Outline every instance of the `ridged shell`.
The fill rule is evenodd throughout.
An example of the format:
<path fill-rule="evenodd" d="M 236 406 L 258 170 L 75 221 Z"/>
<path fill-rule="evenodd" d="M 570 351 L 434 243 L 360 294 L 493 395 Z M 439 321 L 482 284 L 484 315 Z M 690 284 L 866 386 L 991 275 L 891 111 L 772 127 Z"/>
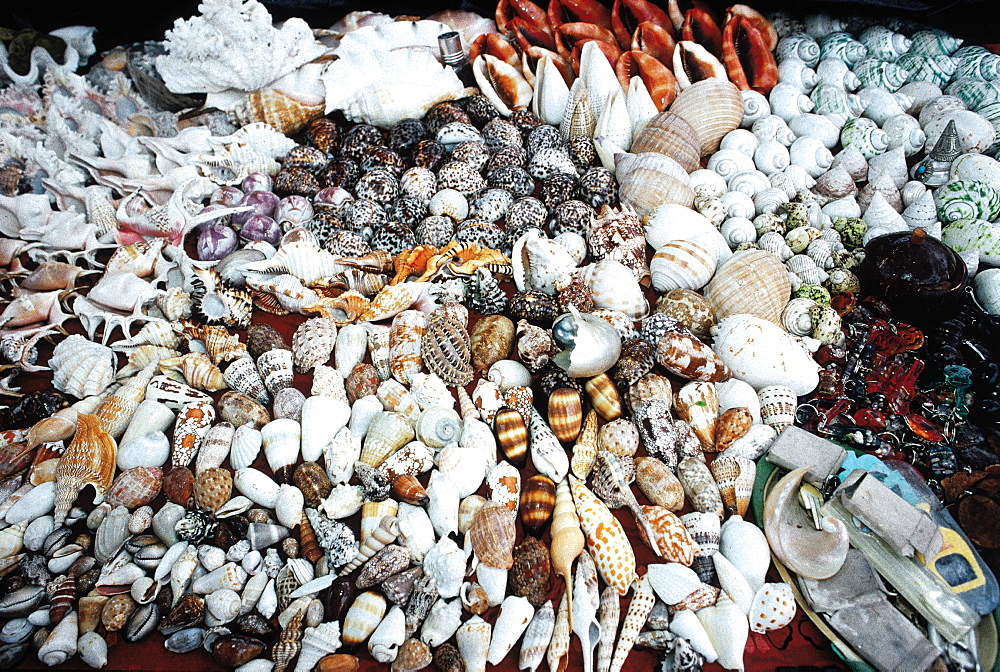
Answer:
<path fill-rule="evenodd" d="M 390 354 L 389 367 L 393 377 L 403 384 L 408 385 L 412 382 L 412 376 L 423 368 L 422 348 L 422 340 L 427 327 L 427 321 L 422 312 L 411 310 L 404 310 L 394 317 L 390 332 Z"/>
<path fill-rule="evenodd" d="M 512 594 L 527 598 L 536 609 L 544 604 L 549 591 L 551 576 L 549 549 L 538 539 L 529 536 L 513 549 L 513 564 L 510 569 L 509 580 Z"/>
<path fill-rule="evenodd" d="M 772 254 L 758 250 L 747 250 L 734 254 L 717 272 L 705 288 L 704 292 L 718 319 L 737 313 L 748 313 L 780 325 L 782 311 L 788 301 L 791 287 L 787 271 L 778 259 Z"/>
<path fill-rule="evenodd" d="M 150 502 L 159 494 L 162 486 L 162 473 L 160 469 L 153 467 L 136 467 L 124 471 L 117 477 L 108 492 L 106 500 L 111 507 L 124 506 L 130 509 L 134 509 Z"/>
<path fill-rule="evenodd" d="M 508 570 L 513 564 L 512 550 L 515 538 L 514 517 L 508 507 L 494 502 L 485 504 L 475 515 L 472 526 L 468 532 L 472 547 L 480 561 L 489 566 Z"/>
<path fill-rule="evenodd" d="M 64 521 L 69 510 L 81 490 L 88 484 L 93 484 L 97 494 L 96 500 L 102 500 L 111 485 L 115 469 L 117 447 L 113 438 L 99 427 L 96 416 L 81 414 L 78 419 L 77 430 L 73 440 L 63 454 L 56 469 L 55 506 L 55 521 L 58 526 Z"/>
<path fill-rule="evenodd" d="M 471 359 L 471 345 L 469 333 L 462 322 L 451 317 L 440 308 L 427 320 L 426 329 L 420 342 L 422 360 L 427 369 L 441 378 L 446 384 L 463 387 L 471 383 L 474 375 Z"/>
<path fill-rule="evenodd" d="M 54 348 L 49 364 L 53 371 L 52 385 L 58 390 L 74 396 L 80 399 L 103 392 L 113 382 L 116 359 L 115 353 L 108 347 L 89 341 L 82 336 L 74 334 L 65 339 Z"/>
<path fill-rule="evenodd" d="M 718 149 L 722 138 L 729 132 L 739 127 L 743 117 L 743 100 L 738 88 L 730 82 L 717 78 L 710 78 L 695 83 L 680 92 L 670 107 L 670 111 L 684 119 L 696 130 L 700 141 L 701 156 L 710 155 Z"/>
<path fill-rule="evenodd" d="M 635 138 L 630 149 L 632 153 L 655 152 L 663 154 L 675 160 L 689 172 L 696 170 L 700 163 L 702 141 L 698 133 L 688 121 L 673 111 L 666 111 L 658 114 L 648 121 L 645 127 Z"/>

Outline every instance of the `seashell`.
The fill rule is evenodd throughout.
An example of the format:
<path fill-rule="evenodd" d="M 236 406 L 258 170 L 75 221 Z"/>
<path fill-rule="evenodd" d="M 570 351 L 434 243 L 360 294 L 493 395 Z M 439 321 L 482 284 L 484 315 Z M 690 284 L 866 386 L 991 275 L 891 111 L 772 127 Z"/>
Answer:
<path fill-rule="evenodd" d="M 762 422 L 775 428 L 779 433 L 786 427 L 794 423 L 798 401 L 794 390 L 784 385 L 770 385 L 759 390 L 758 395 L 760 401 Z"/>
<path fill-rule="evenodd" d="M 283 481 L 290 480 L 291 471 L 299 456 L 301 425 L 297 421 L 287 418 L 282 418 L 270 422 L 261 429 L 261 436 L 264 453 L 271 471 Z"/>
<path fill-rule="evenodd" d="M 291 351 L 281 348 L 274 348 L 261 354 L 257 359 L 257 368 L 268 392 L 273 396 L 282 389 L 290 387 L 293 375 L 293 355 Z"/>
<path fill-rule="evenodd" d="M 344 644 L 350 646 L 362 643 L 373 633 L 385 615 L 387 604 L 385 598 L 379 594 L 371 591 L 367 591 L 358 595 L 348 611 L 345 619 L 341 638 Z"/>
<path fill-rule="evenodd" d="M 401 414 L 385 411 L 381 411 L 376 414 L 368 428 L 364 441 L 360 461 L 375 467 L 379 466 L 387 457 L 414 438 L 414 431 Z"/>
<path fill-rule="evenodd" d="M 785 331 L 751 315 L 735 315 L 721 320 L 712 330 L 715 338 L 714 348 L 736 377 L 742 379 L 758 390 L 771 384 L 786 384 L 797 394 L 806 394 L 816 387 L 817 366 Z M 736 342 L 738 328 L 739 352 L 734 349 Z M 767 352 L 759 351 L 764 346 Z"/>
<path fill-rule="evenodd" d="M 294 366 L 301 372 L 305 372 L 329 360 L 336 343 L 336 326 L 331 319 L 323 317 L 316 317 L 305 321 L 296 330 L 292 339 L 292 350 Z"/>
<path fill-rule="evenodd" d="M 113 438 L 99 428 L 96 416 L 81 414 L 78 419 L 77 430 L 73 440 L 63 454 L 56 470 L 55 501 L 55 523 L 61 525 L 78 493 L 88 484 L 94 485 L 97 495 L 95 502 L 99 504 L 110 487 L 115 467 L 115 453 L 117 447 Z"/>
<path fill-rule="evenodd" d="M 577 503 L 581 526 L 586 536 L 588 547 L 606 583 L 616 588 L 620 594 L 625 594 L 634 576 L 634 553 L 625 536 L 620 525 L 605 505 L 577 478 L 570 476 L 573 498 Z"/>
<path fill-rule="evenodd" d="M 456 630 L 456 641 L 460 653 L 468 672 L 484 672 L 490 648 L 492 629 L 491 625 L 478 616 L 473 616 Z"/>
<path fill-rule="evenodd" d="M 674 404 L 679 417 L 691 426 L 702 445 L 703 450 L 712 451 L 715 447 L 716 422 L 718 417 L 718 399 L 714 384 L 708 383 L 691 382 L 684 385 L 677 393 L 674 398 Z"/>
<path fill-rule="evenodd" d="M 647 544 L 657 543 L 658 553 L 666 560 L 670 562 L 679 562 L 687 566 L 692 562 L 696 546 L 683 523 L 674 513 L 662 507 L 654 506 L 644 506 L 640 509 L 648 521 L 656 539 L 649 539 L 643 527 L 640 525 L 640 535 Z"/>
<path fill-rule="evenodd" d="M 343 401 L 324 395 L 315 395 L 306 399 L 302 406 L 301 423 L 301 449 L 303 459 L 308 462 L 316 461 L 330 443 L 347 424 L 350 418 L 350 406 Z"/>
<path fill-rule="evenodd" d="M 104 391 L 114 379 L 115 359 L 114 352 L 109 348 L 87 340 L 80 335 L 72 335 L 57 345 L 48 364 L 53 370 L 52 384 L 56 389 L 81 399 Z"/>
<path fill-rule="evenodd" d="M 716 429 L 715 440 L 715 452 L 721 452 L 728 448 L 734 442 L 746 434 L 755 421 L 753 414 L 748 407 L 731 407 L 726 409 L 720 414 Z"/>
<path fill-rule="evenodd" d="M 497 665 L 505 658 L 507 654 L 527 628 L 534 614 L 534 609 L 526 598 L 511 595 L 505 598 L 500 608 L 500 612 L 494 625 L 493 634 L 486 659 L 490 664 Z"/>
<path fill-rule="evenodd" d="M 705 288 L 705 295 L 719 320 L 738 311 L 753 314 L 776 323 L 780 320 L 780 313 L 788 299 L 789 286 L 787 276 L 773 257 L 763 252 L 751 250 L 737 253 L 721 267 Z"/>
<path fill-rule="evenodd" d="M 800 468 L 787 473 L 775 486 L 766 500 L 765 532 L 774 554 L 795 571 L 804 576 L 820 579 L 827 578 L 838 571 L 844 562 L 849 544 L 844 524 L 838 519 L 831 517 L 823 518 L 821 529 L 817 529 L 806 519 L 810 516 L 798 503 L 798 493 L 807 468 Z"/>
<path fill-rule="evenodd" d="M 730 371 L 714 353 L 701 341 L 683 333 L 669 332 L 662 336 L 657 346 L 656 357 L 659 364 L 676 375 L 692 380 L 715 382 L 727 380 L 730 376 Z"/>
<path fill-rule="evenodd" d="M 77 653 L 78 625 L 78 618 L 76 612 L 71 612 L 55 626 L 38 651 L 38 657 L 40 661 L 50 666 L 62 663 Z"/>
<path fill-rule="evenodd" d="M 684 458 L 678 465 L 678 476 L 686 495 L 696 510 L 701 512 L 717 514 L 721 518 L 723 514 L 723 507 L 718 488 L 710 471 L 703 461 L 693 458 Z"/>
<path fill-rule="evenodd" d="M 792 589 L 789 583 L 766 583 L 758 590 L 753 599 L 750 615 L 750 628 L 753 632 L 762 633 L 785 627 L 795 615 L 796 607 Z"/>
<path fill-rule="evenodd" d="M 729 669 L 743 669 L 743 652 L 749 632 L 749 623 L 739 607 L 723 592 L 715 605 L 699 610 L 695 614 L 704 627 L 713 648 L 717 653 L 720 665 Z"/>
<path fill-rule="evenodd" d="M 501 315 L 486 315 L 479 320 L 473 329 L 470 339 L 470 348 L 472 365 L 475 371 L 480 371 L 488 369 L 496 362 L 506 359 L 509 355 L 513 344 L 514 334 L 514 323 L 508 318 Z"/>
<path fill-rule="evenodd" d="M 177 357 L 165 358 L 160 360 L 159 365 L 163 372 L 174 371 L 181 373 L 188 384 L 194 388 L 212 392 L 227 388 L 227 383 L 221 371 L 205 353 L 196 352 Z"/>
<path fill-rule="evenodd" d="M 398 605 L 394 605 L 388 612 L 369 637 L 368 644 L 369 651 L 376 660 L 383 663 L 392 662 L 396 658 L 399 648 L 406 639 L 405 630 L 405 619 L 404 612 Z"/>

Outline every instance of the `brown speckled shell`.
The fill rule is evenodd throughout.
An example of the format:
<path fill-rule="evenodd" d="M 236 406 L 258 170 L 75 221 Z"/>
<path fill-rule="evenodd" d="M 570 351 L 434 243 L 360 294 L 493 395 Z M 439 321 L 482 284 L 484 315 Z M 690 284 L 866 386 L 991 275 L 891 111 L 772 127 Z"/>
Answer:
<path fill-rule="evenodd" d="M 447 385 L 464 386 L 472 382 L 474 375 L 471 359 L 471 345 L 469 333 L 461 321 L 449 315 L 447 305 L 436 310 L 428 320 L 426 329 L 421 342 L 421 354 L 427 370 L 441 378 Z"/>
<path fill-rule="evenodd" d="M 636 483 L 641 491 L 654 505 L 661 506 L 671 511 L 676 512 L 682 510 L 684 503 L 684 492 L 681 483 L 670 469 L 660 460 L 650 457 L 639 457 L 634 460 L 636 475 Z"/>
<path fill-rule="evenodd" d="M 303 494 L 305 506 L 309 508 L 318 508 L 322 500 L 329 496 L 332 489 L 332 482 L 324 469 L 315 462 L 305 462 L 296 468 L 292 478 L 293 483 Z"/>
<path fill-rule="evenodd" d="M 705 297 L 700 294 L 689 289 L 682 288 L 673 290 L 658 298 L 655 311 L 673 317 L 690 329 L 693 334 L 699 338 L 709 337 L 710 329 L 715 323 L 715 315 L 711 305 Z"/>
<path fill-rule="evenodd" d="M 613 379 L 625 388 L 633 384 L 649 372 L 654 364 L 654 346 L 644 339 L 639 338 L 627 340 L 622 343 L 621 353 L 617 362 L 612 370 Z"/>
<path fill-rule="evenodd" d="M 747 433 L 753 424 L 753 416 L 746 407 L 734 407 L 726 410 L 720 415 L 716 423 L 715 440 L 715 452 L 721 452 L 728 448 L 732 443 Z"/>
<path fill-rule="evenodd" d="M 251 357 L 255 360 L 262 354 L 268 350 L 275 348 L 291 349 L 281 334 L 273 326 L 266 324 L 259 323 L 250 326 L 247 332 L 247 349 Z"/>
<path fill-rule="evenodd" d="M 513 563 L 512 549 L 514 544 L 516 532 L 514 524 L 514 516 L 506 506 L 489 501 L 476 514 L 468 534 L 474 551 L 481 562 L 489 566 L 509 570 Z"/>
<path fill-rule="evenodd" d="M 410 562 L 410 549 L 396 544 L 389 544 L 378 551 L 363 564 L 354 585 L 360 590 L 365 590 L 406 569 Z"/>
<path fill-rule="evenodd" d="M 164 493 L 168 500 L 185 507 L 193 496 L 195 479 L 191 470 L 186 467 L 174 467 L 162 478 L 162 488 Z"/>
<path fill-rule="evenodd" d="M 135 609 L 137 605 L 128 593 L 122 593 L 113 596 L 105 603 L 101 613 L 101 621 L 107 631 L 110 632 L 121 630 L 124 626 L 128 618 Z"/>
<path fill-rule="evenodd" d="M 232 476 L 228 470 L 219 467 L 204 470 L 195 479 L 193 493 L 196 505 L 206 511 L 213 513 L 230 499 L 233 483 Z"/>
<path fill-rule="evenodd" d="M 470 337 L 471 361 L 475 372 L 486 370 L 494 363 L 507 358 L 510 354 L 514 341 L 515 329 L 513 321 L 502 315 L 488 315 L 481 318 L 474 327 Z"/>
<path fill-rule="evenodd" d="M 219 414 L 220 419 L 230 422 L 234 427 L 240 427 L 248 422 L 253 422 L 254 428 L 259 429 L 272 419 L 264 406 L 248 396 L 242 393 L 234 391 L 228 391 L 222 395 L 218 402 Z"/>
<path fill-rule="evenodd" d="M 458 649 L 452 643 L 446 643 L 436 649 L 433 655 L 433 663 L 438 672 L 465 672 L 466 667 L 463 659 Z"/>
<path fill-rule="evenodd" d="M 109 490 L 105 501 L 113 508 L 123 505 L 130 509 L 134 509 L 150 502 L 159 494 L 163 484 L 162 472 L 159 468 L 151 467 L 134 467 L 119 474 Z"/>
<path fill-rule="evenodd" d="M 656 355 L 658 363 L 672 373 L 688 380 L 711 382 L 722 382 L 731 378 L 731 371 L 711 348 L 699 340 L 681 333 L 669 332 L 662 336 L 657 346 Z"/>
<path fill-rule="evenodd" d="M 641 220 L 632 209 L 624 205 L 619 211 L 604 204 L 595 219 L 591 221 L 586 236 L 588 247 L 595 260 L 612 259 L 619 261 L 628 268 L 640 283 L 647 285 L 650 279 L 650 273 L 646 255 L 646 242 Z"/>
<path fill-rule="evenodd" d="M 344 383 L 349 403 L 353 404 L 358 399 L 367 396 L 375 394 L 380 382 L 377 371 L 374 366 L 366 362 L 362 362 L 355 365 L 345 380 Z"/>
<path fill-rule="evenodd" d="M 515 547 L 513 551 L 513 564 L 509 573 L 510 586 L 512 594 L 527 598 L 534 607 L 538 608 L 544 603 L 548 596 L 551 579 L 551 567 L 549 550 L 544 543 L 533 537 L 527 537 L 523 542 Z"/>
<path fill-rule="evenodd" d="M 507 315 L 514 320 L 526 319 L 530 323 L 545 327 L 551 326 L 552 323 L 559 314 L 559 308 L 555 299 L 544 292 L 537 290 L 516 291 L 509 299 Z"/>

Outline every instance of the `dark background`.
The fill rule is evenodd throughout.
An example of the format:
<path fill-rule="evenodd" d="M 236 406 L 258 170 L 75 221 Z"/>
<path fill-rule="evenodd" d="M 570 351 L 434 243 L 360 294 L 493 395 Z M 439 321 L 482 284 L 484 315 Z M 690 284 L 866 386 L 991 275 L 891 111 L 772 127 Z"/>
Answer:
<path fill-rule="evenodd" d="M 99 52 L 120 45 L 142 40 L 160 40 L 176 19 L 197 15 L 198 0 L 173 0 L 169 2 L 122 0 L 88 2 L 80 0 L 0 0 L 0 28 L 33 28 L 45 31 L 71 25 L 93 25 L 99 29 L 95 39 Z M 843 2 L 782 2 L 778 0 L 747 1 L 751 6 L 765 12 L 780 8 L 802 13 L 824 11 L 837 15 L 862 14 L 906 17 L 946 29 L 974 43 L 1000 43 L 1000 11 L 991 0 L 851 0 Z M 470 10 L 485 16 L 492 16 L 497 2 L 482 0 L 431 0 L 417 3 L 386 0 L 263 0 L 276 21 L 295 16 L 303 18 L 314 28 L 326 28 L 352 10 L 378 10 L 392 15 L 405 14 L 427 15 L 440 9 L 455 8 Z M 709 1 L 721 11 L 730 3 Z M 538 0 L 543 7 L 547 0 Z"/>

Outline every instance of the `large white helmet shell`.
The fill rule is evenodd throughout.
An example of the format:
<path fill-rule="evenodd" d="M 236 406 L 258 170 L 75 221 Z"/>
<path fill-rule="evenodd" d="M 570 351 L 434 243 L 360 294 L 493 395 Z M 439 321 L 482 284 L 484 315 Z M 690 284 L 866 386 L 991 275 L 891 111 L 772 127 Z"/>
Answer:
<path fill-rule="evenodd" d="M 748 314 L 734 314 L 719 321 L 711 330 L 714 341 L 713 350 L 731 370 L 734 376 L 758 390 L 771 385 L 785 385 L 793 389 L 797 396 L 803 396 L 815 389 L 818 384 L 819 366 L 795 339 L 775 324 Z"/>

